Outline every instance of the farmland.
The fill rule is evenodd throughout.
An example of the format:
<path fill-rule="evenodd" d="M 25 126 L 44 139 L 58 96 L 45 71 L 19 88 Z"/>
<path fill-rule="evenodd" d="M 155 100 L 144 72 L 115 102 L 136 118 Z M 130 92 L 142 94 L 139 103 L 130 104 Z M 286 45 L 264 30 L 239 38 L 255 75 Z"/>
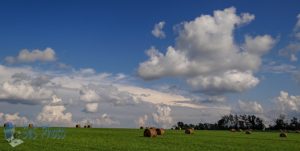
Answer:
<path fill-rule="evenodd" d="M 14 148 L 13 148 L 4 140 L 3 131 L 1 127 L 0 139 L 1 137 L 0 146 L 0 150 L 3 151 L 11 150 L 22 151 L 44 150 L 49 151 L 72 151 L 76 150 L 80 151 L 89 150 L 100 150 L 107 151 L 126 150 L 130 151 L 135 150 L 139 151 L 150 150 L 172 151 L 211 150 L 215 151 L 234 150 L 262 150 L 279 151 L 283 150 L 296 151 L 300 151 L 300 134 L 294 133 L 288 133 L 288 138 L 280 138 L 278 132 L 254 132 L 248 136 L 243 132 L 215 131 L 195 131 L 195 134 L 189 135 L 184 134 L 185 131 L 167 130 L 164 136 L 159 136 L 155 138 L 149 138 L 143 137 L 143 130 L 135 129 L 110 129 L 98 128 L 86 129 L 66 128 L 66 137 L 63 139 L 41 138 L 38 136 L 36 140 L 24 139 L 24 143 Z M 42 133 L 41 129 L 36 129 L 37 133 Z"/>

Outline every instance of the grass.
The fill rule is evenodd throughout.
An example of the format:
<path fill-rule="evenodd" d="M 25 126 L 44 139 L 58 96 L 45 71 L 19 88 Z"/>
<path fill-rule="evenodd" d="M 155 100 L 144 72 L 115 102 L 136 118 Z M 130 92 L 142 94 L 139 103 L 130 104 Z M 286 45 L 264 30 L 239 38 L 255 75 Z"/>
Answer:
<path fill-rule="evenodd" d="M 254 132 L 248 136 L 243 132 L 213 131 L 195 131 L 195 134 L 191 135 L 186 135 L 183 131 L 167 130 L 164 136 L 159 136 L 155 138 L 147 138 L 143 137 L 143 130 L 133 129 L 95 129 L 97 128 L 87 129 L 66 128 L 66 137 L 63 139 L 57 139 L 45 138 L 41 139 L 42 130 L 37 128 L 38 138 L 34 140 L 24 139 L 24 143 L 14 148 L 11 147 L 4 139 L 3 132 L 3 128 L 0 128 L 1 131 L 0 136 L 0 151 L 8 151 L 12 150 L 21 151 L 41 151 L 39 150 L 48 151 L 86 151 L 90 150 L 105 151 L 116 151 L 120 150 L 125 151 L 183 151 L 226 151 L 230 150 L 235 151 L 256 151 L 260 150 L 265 151 L 280 151 L 284 150 L 293 151 L 300 151 L 300 134 L 294 133 L 289 133 L 287 138 L 279 138 L 279 132 Z"/>

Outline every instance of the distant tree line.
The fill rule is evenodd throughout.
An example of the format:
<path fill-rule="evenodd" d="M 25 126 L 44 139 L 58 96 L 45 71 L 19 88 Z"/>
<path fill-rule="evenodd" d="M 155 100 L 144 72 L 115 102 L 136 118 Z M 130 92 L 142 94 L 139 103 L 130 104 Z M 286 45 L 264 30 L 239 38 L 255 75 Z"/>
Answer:
<path fill-rule="evenodd" d="M 228 115 L 222 116 L 220 120 L 219 119 L 217 123 L 199 123 L 195 125 L 196 124 L 187 124 L 182 122 L 178 122 L 176 126 L 175 124 L 172 129 L 180 129 L 193 128 L 197 130 L 218 130 L 237 129 L 241 129 L 246 130 L 244 129 L 261 130 L 300 130 L 300 120 L 299 120 L 295 117 L 294 117 L 289 121 L 291 122 L 287 122 L 288 120 L 284 117 L 286 116 L 281 115 L 274 121 L 274 125 L 270 125 L 267 127 L 264 123 L 263 119 L 254 115 L 236 115 L 230 114 Z"/>

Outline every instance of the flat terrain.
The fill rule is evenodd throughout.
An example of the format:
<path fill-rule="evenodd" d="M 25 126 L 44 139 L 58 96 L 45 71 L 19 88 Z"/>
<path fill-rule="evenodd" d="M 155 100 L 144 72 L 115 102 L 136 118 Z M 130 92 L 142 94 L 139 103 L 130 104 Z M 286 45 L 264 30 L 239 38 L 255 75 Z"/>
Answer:
<path fill-rule="evenodd" d="M 167 130 L 164 136 L 159 136 L 155 138 L 147 138 L 143 137 L 143 130 L 135 129 L 104 129 L 100 128 L 86 129 L 66 128 L 66 137 L 63 139 L 41 138 L 42 129 L 36 129 L 37 133 L 39 134 L 35 140 L 29 139 L 24 139 L 24 143 L 14 148 L 11 147 L 4 139 L 3 132 L 3 128 L 0 128 L 1 131 L 0 136 L 0 151 L 7 151 L 11 150 L 22 151 L 80 151 L 92 150 L 115 151 L 119 150 L 126 151 L 145 151 L 149 150 L 162 151 L 210 151 L 223 151 L 232 150 L 241 151 L 245 150 L 254 151 L 260 150 L 277 151 L 300 151 L 300 134 L 294 133 L 288 133 L 288 138 L 280 138 L 278 132 L 254 132 L 248 136 L 243 132 L 215 131 L 196 131 L 194 135 L 186 135 L 183 131 Z"/>

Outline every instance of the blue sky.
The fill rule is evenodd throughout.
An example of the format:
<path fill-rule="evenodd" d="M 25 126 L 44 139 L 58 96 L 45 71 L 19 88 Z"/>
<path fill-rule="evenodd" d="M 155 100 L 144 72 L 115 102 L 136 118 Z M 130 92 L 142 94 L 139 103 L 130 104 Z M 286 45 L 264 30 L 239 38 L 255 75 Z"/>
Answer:
<path fill-rule="evenodd" d="M 297 25 L 300 2 L 294 1 L 287 2 L 277 1 L 136 1 L 57 1 L 13 1 L 0 1 L 0 51 L 1 65 L 4 69 L 0 73 L 3 78 L 1 86 L 9 95 L 0 95 L 0 112 L 3 120 L 8 120 L 4 116 L 19 114 L 14 119 L 25 117 L 27 121 L 38 122 L 51 122 L 47 117 L 52 115 L 41 114 L 54 95 L 61 99 L 64 103 L 70 105 L 62 106 L 65 110 L 53 108 L 54 111 L 61 113 L 61 118 L 71 119 L 66 112 L 72 114 L 71 122 L 87 120 L 81 114 L 96 122 L 101 126 L 133 127 L 132 122 L 122 121 L 122 112 L 128 113 L 127 119 L 136 122 L 140 125 L 144 123 L 168 126 L 179 120 L 191 122 L 197 121 L 203 112 L 209 110 L 212 116 L 200 120 L 215 121 L 220 114 L 235 113 L 242 113 L 244 105 L 250 106 L 246 113 L 257 114 L 269 120 L 278 113 L 283 113 L 289 115 L 300 115 L 300 87 L 298 82 L 300 81 L 299 61 L 291 61 L 291 55 L 299 56 L 300 42 L 296 35 L 299 31 Z M 241 57 L 240 62 L 227 64 L 226 67 L 221 66 L 222 60 L 215 60 L 215 64 L 206 60 L 204 56 L 215 58 L 206 53 L 206 45 L 202 37 L 198 35 L 194 36 L 195 41 L 182 33 L 189 32 L 201 33 L 203 22 L 197 22 L 196 18 L 206 15 L 216 18 L 213 12 L 217 10 L 225 12 L 226 8 L 241 21 L 235 21 L 232 31 L 233 46 L 227 46 L 241 52 L 245 49 L 236 47 L 244 47 L 246 34 L 253 40 L 257 36 L 267 35 L 261 39 L 270 41 L 261 47 L 271 47 L 257 50 L 250 50 L 253 45 L 260 45 L 259 39 L 246 51 L 265 51 L 262 56 L 260 53 L 249 56 L 261 61 L 261 65 Z M 198 66 L 208 65 L 209 71 L 199 71 L 197 67 L 193 70 L 191 65 L 186 66 L 192 69 L 181 71 L 165 62 L 171 61 L 176 66 L 184 65 L 178 58 L 173 62 L 164 57 L 152 67 L 151 56 L 146 54 L 153 47 L 153 53 L 158 52 L 165 56 L 169 51 L 169 46 L 189 61 L 195 61 Z M 28 49 L 29 56 L 34 49 L 42 53 L 49 52 L 51 56 L 40 56 L 25 60 L 18 57 L 23 49 Z M 189 54 L 189 48 L 179 45 L 197 45 L 197 40 L 204 45 L 194 47 L 201 53 L 196 60 Z M 166 37 L 158 37 L 150 33 L 159 22 L 163 22 L 163 27 L 158 31 L 164 33 Z M 21 91 L 23 87 L 29 87 L 39 93 L 29 92 L 29 88 L 23 90 L 29 97 L 22 97 L 12 90 Z M 171 103 L 175 97 L 183 97 L 182 100 L 190 100 L 178 106 Z M 168 121 L 157 119 L 153 115 L 167 113 L 167 115 L 160 115 L 173 119 Z M 247 13 L 256 17 L 243 21 L 242 13 Z M 299 45 L 298 49 L 283 51 L 291 44 Z M 151 94 L 153 98 L 135 98 L 135 95 Z M 16 80 L 15 74 L 25 73 L 20 81 Z M 36 79 L 46 85 L 32 85 Z M 188 117 L 180 114 L 186 111 L 193 116 Z M 151 106 L 145 113 L 140 108 L 146 108 L 147 104 Z M 63 82 L 68 81 L 77 85 L 73 87 Z M 185 27 L 189 23 L 196 23 L 195 27 Z M 14 59 L 13 63 L 7 61 L 8 55 Z M 166 102 L 155 99 L 169 97 Z M 67 69 L 58 67 L 60 64 L 67 65 Z M 128 110 L 136 110 L 138 117 Z M 221 83 L 210 77 L 221 78 Z M 276 114 L 268 115 L 272 110 L 276 110 Z M 288 96 L 281 95 L 281 91 L 287 92 Z M 227 111 L 215 114 L 219 109 Z M 5 83 L 12 87 L 6 90 Z M 32 108 L 33 112 L 29 112 L 26 108 Z M 111 123 L 104 126 L 98 123 Z M 235 57 L 229 56 L 231 60 L 235 61 Z M 215 51 L 224 51 L 216 47 Z M 158 71 L 156 74 L 147 71 Z M 284 51 L 289 55 L 281 55 Z M 223 31 L 220 27 L 215 30 Z M 236 75 L 239 79 L 232 79 Z M 41 77 L 46 77 L 44 82 Z M 210 25 L 206 30 L 210 31 Z M 116 88 L 106 87 L 110 85 Z M 107 92 L 103 89 L 112 90 Z M 50 94 L 41 96 L 44 93 Z"/>
<path fill-rule="evenodd" d="M 0 19 L 2 20 L 1 29 L 1 56 L 4 57 L 16 53 L 21 49 L 26 48 L 32 49 L 50 47 L 55 49 L 60 59 L 76 67 L 92 67 L 98 71 L 119 72 L 133 73 L 138 63 L 146 59 L 144 52 L 150 45 L 156 45 L 160 48 L 164 48 L 173 43 L 175 35 L 172 29 L 173 26 L 182 22 L 191 20 L 202 14 L 211 14 L 213 10 L 226 8 L 231 6 L 235 6 L 238 12 L 249 12 L 256 15 L 256 19 L 250 24 L 236 31 L 237 37 L 242 36 L 246 33 L 267 33 L 276 36 L 281 36 L 279 45 L 286 43 L 288 36 L 296 21 L 296 16 L 299 12 L 298 4 L 292 3 L 287 4 L 280 2 L 272 2 L 272 8 L 269 1 L 262 2 L 244 1 L 237 3 L 232 3 L 224 1 L 217 2 L 213 1 L 202 2 L 194 1 L 185 2 L 185 1 L 172 2 L 168 1 L 151 1 L 146 2 L 136 1 L 121 2 L 117 1 L 89 1 L 85 2 L 79 1 L 73 1 L 72 3 L 65 1 L 8 1 L 2 2 Z M 162 41 L 152 36 L 150 32 L 156 22 L 163 20 L 167 22 L 165 29 L 168 37 Z"/>

